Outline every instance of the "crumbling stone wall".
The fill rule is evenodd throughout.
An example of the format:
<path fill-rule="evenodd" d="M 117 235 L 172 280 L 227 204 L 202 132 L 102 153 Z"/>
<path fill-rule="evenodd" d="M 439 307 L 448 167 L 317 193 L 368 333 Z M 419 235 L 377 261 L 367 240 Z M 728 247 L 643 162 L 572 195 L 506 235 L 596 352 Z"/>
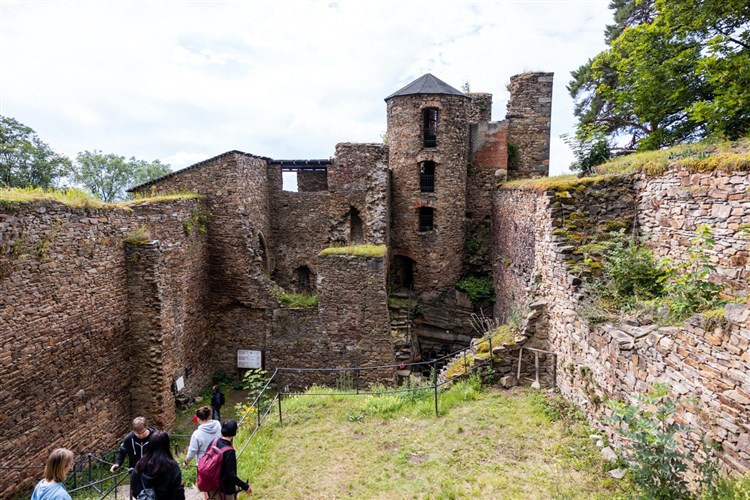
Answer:
<path fill-rule="evenodd" d="M 267 250 L 275 245 L 270 235 L 267 159 L 236 151 L 230 151 L 158 180 L 153 181 L 138 188 L 137 193 L 171 193 L 184 191 L 195 192 L 205 195 L 210 218 L 207 231 L 213 308 L 239 303 L 251 307 L 267 307 L 276 304 L 275 298 L 267 291 L 271 263 Z"/>
<path fill-rule="evenodd" d="M 468 119 L 471 124 L 490 122 L 492 118 L 492 106 L 493 96 L 491 93 L 471 92 L 466 94 L 471 99 L 469 108 L 468 109 Z"/>
<path fill-rule="evenodd" d="M 632 190 L 637 198 L 629 199 L 628 179 L 617 179 L 581 190 L 571 189 L 564 194 L 539 193 L 533 222 L 543 230 L 534 237 L 534 263 L 530 273 L 520 273 L 516 279 L 519 288 L 524 283 L 548 304 L 547 348 L 558 354 L 558 384 L 564 395 L 577 403 L 596 424 L 604 429 L 616 440 L 614 433 L 601 419 L 608 411 L 602 403 L 608 398 L 626 399 L 636 392 L 644 392 L 655 381 L 669 382 L 675 395 L 685 396 L 677 417 L 695 429 L 708 431 L 723 446 L 722 461 L 734 470 L 746 472 L 750 467 L 750 363 L 748 324 L 750 312 L 745 304 L 731 304 L 725 307 L 724 319 L 708 320 L 697 315 L 679 327 L 661 328 L 630 321 L 615 325 L 594 325 L 581 315 L 583 277 L 570 272 L 576 257 L 560 222 L 566 212 L 586 210 L 601 224 L 628 215 L 632 207 L 638 207 L 637 218 L 650 232 L 650 241 L 659 252 L 660 245 L 679 256 L 686 255 L 686 247 L 673 243 L 688 237 L 680 215 L 687 214 L 719 226 L 713 259 L 724 264 L 719 270 L 726 278 L 743 274 L 745 262 L 731 260 L 739 251 L 739 225 L 732 231 L 730 224 L 743 223 L 750 214 L 746 208 L 740 213 L 737 208 L 746 206 L 745 199 L 727 194 L 725 189 L 699 190 L 698 200 L 692 201 L 693 188 L 681 193 L 683 174 L 673 170 L 657 178 L 638 176 Z M 734 179 L 723 186 L 735 186 L 735 195 L 739 195 L 748 179 L 748 174 L 703 173 L 689 178 L 694 186 L 715 185 L 721 179 Z M 697 431 L 690 434 L 686 446 L 696 448 L 700 436 Z M 498 215 L 510 219 L 510 211 L 498 204 Z M 670 224 L 665 214 L 674 214 L 678 219 Z M 500 200 L 505 190 L 499 190 L 496 200 Z M 500 249 L 497 263 L 504 257 Z M 656 209 L 656 216 L 645 212 Z"/>
<path fill-rule="evenodd" d="M 443 95 L 417 94 L 392 97 L 387 101 L 388 109 L 389 163 L 392 173 L 392 203 L 391 246 L 393 254 L 406 256 L 415 262 L 414 277 L 414 291 L 447 289 L 457 282 L 461 272 L 465 241 L 466 190 L 469 135 L 468 109 L 469 99 L 462 95 Z M 437 147 L 423 147 L 422 126 L 422 111 L 426 108 L 437 108 L 439 112 Z M 420 192 L 420 162 L 433 161 L 435 165 L 435 189 L 432 193 Z M 419 210 L 422 206 L 434 208 L 434 228 L 430 231 L 419 232 Z"/>
<path fill-rule="evenodd" d="M 553 73 L 532 72 L 511 76 L 509 87 L 510 97 L 507 107 L 506 119 L 509 120 L 508 141 L 513 143 L 517 149 L 518 156 L 516 164 L 510 166 L 508 177 L 512 179 L 529 177 L 546 176 L 549 171 L 549 158 Z"/>
<path fill-rule="evenodd" d="M 281 185 L 276 183 L 276 179 L 280 179 L 279 167 L 273 166 L 268 170 L 271 181 L 270 203 L 274 216 L 271 221 L 273 247 L 271 251 L 274 264 L 273 279 L 283 287 L 296 292 L 295 270 L 303 266 L 311 270 L 313 286 L 317 272 L 316 255 L 323 249 L 333 245 L 369 244 L 384 244 L 388 241 L 387 225 L 389 217 L 388 204 L 389 182 L 387 166 L 387 148 L 378 144 L 360 144 L 345 143 L 337 145 L 334 163 L 328 166 L 328 191 L 308 192 L 293 192 L 281 190 Z M 352 227 L 353 209 L 361 222 L 359 241 L 354 241 L 355 235 Z"/>
<path fill-rule="evenodd" d="M 43 464 L 50 450 L 61 445 L 80 452 L 113 449 L 128 427 L 135 411 L 150 411 L 143 416 L 166 426 L 174 420 L 174 405 L 157 408 L 142 398 L 167 401 L 173 398 L 171 383 L 191 368 L 193 374 L 185 380 L 189 389 L 196 390 L 210 381 L 210 367 L 196 361 L 199 339 L 205 329 L 203 301 L 205 294 L 205 236 L 197 232 L 185 235 L 184 222 L 191 219 L 198 204 L 194 199 L 159 203 L 158 209 L 150 205 L 136 205 L 131 208 L 71 208 L 49 201 L 21 204 L 4 204 L 0 216 L 0 328 L 4 339 L 0 352 L 0 395 L 5 417 L 0 434 L 0 454 L 3 467 L 35 467 Z M 170 349 L 171 359 L 162 363 L 157 350 L 137 351 L 146 365 L 162 368 L 148 373 L 149 396 L 132 390 L 134 382 L 142 377 L 131 364 L 134 349 L 128 303 L 130 279 L 124 241 L 127 235 L 142 226 L 147 226 L 153 239 L 159 241 L 159 256 L 153 255 L 159 282 L 172 284 L 153 295 L 161 302 L 162 349 Z M 18 489 L 30 488 L 38 479 L 38 469 L 28 470 L 7 470 L 0 478 L 0 496 L 6 497 Z"/>

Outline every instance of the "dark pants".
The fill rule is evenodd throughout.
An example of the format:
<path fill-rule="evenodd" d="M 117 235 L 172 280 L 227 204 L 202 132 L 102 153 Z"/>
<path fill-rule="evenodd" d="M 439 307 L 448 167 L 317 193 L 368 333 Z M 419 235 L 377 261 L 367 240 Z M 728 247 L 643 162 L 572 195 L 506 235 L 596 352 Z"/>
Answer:
<path fill-rule="evenodd" d="M 212 419 L 217 420 L 221 423 L 221 420 L 220 407 L 218 407 L 212 406 Z"/>

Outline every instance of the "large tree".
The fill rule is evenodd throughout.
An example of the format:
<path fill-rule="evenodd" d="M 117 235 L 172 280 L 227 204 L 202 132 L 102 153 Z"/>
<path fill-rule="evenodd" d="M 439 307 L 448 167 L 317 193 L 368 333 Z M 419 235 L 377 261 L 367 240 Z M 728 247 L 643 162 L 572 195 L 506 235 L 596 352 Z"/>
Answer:
<path fill-rule="evenodd" d="M 625 151 L 655 149 L 712 135 L 734 138 L 750 134 L 750 3 L 744 0 L 614 0 L 609 5 L 615 12 L 615 23 L 605 28 L 605 39 L 609 47 L 573 72 L 568 89 L 576 101 L 575 113 L 578 118 L 577 139 L 584 142 L 602 134 L 609 138 L 611 146 Z"/>
<path fill-rule="evenodd" d="M 171 169 L 158 160 L 148 162 L 131 157 L 128 161 L 125 157 L 112 154 L 105 154 L 100 151 L 95 150 L 82 152 L 77 155 L 75 164 L 73 168 L 73 180 L 81 184 L 93 194 L 107 202 L 119 201 L 127 198 L 126 189 L 170 173 Z"/>
<path fill-rule="evenodd" d="M 70 167 L 70 161 L 67 157 L 57 154 L 45 143 L 39 138 L 33 129 L 10 117 L 0 116 L 0 187 L 35 187 L 50 188 L 55 186 L 58 180 L 65 176 Z"/>

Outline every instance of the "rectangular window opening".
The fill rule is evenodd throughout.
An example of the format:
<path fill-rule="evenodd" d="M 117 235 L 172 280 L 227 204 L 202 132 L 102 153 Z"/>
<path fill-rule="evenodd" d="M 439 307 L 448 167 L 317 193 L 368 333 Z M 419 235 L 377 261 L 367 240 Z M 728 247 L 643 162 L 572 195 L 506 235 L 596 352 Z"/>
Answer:
<path fill-rule="evenodd" d="M 432 231 L 434 226 L 434 209 L 431 207 L 419 207 L 419 231 L 421 232 Z"/>
<path fill-rule="evenodd" d="M 435 191 L 435 163 L 431 161 L 426 161 L 421 163 L 420 168 L 420 192 L 424 192 L 431 193 Z"/>
<path fill-rule="evenodd" d="M 423 143 L 424 147 L 436 147 L 437 143 L 438 119 L 438 109 L 434 108 L 427 108 L 423 110 Z"/>

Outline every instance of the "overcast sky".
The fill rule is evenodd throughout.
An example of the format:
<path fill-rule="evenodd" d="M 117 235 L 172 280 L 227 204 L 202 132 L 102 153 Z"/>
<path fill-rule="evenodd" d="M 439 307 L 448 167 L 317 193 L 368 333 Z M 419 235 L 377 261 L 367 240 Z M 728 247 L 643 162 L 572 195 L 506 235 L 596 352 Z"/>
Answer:
<path fill-rule="evenodd" d="M 558 136 L 574 129 L 573 104 L 565 89 L 572 71 L 604 48 L 604 26 L 612 22 L 607 0 L 475 0 L 361 0 L 317 1 L 285 0 L 207 1 L 124 0 L 70 1 L 0 0 L 0 112 L 33 128 L 55 151 L 74 157 L 79 151 L 96 150 L 146 160 L 159 159 L 177 169 L 233 149 L 279 159 L 330 158 L 338 142 L 379 142 L 386 129 L 386 97 L 428 71 L 459 90 L 466 81 L 472 91 L 494 93 L 493 120 L 505 118 L 509 76 L 527 71 L 554 71 L 551 175 L 565 171 L 573 156 Z"/>

